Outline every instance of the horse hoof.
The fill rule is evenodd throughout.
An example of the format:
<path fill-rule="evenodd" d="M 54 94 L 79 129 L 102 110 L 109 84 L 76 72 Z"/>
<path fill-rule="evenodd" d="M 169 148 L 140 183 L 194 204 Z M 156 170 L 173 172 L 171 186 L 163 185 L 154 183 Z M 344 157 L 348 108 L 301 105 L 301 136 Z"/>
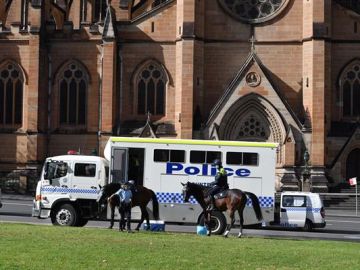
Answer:
<path fill-rule="evenodd" d="M 139 231 L 139 228 L 136 228 L 135 231 Z"/>
<path fill-rule="evenodd" d="M 108 229 L 112 229 L 114 227 L 110 226 L 109 225 Z"/>
<path fill-rule="evenodd" d="M 228 237 L 229 231 L 226 231 L 223 236 L 226 238 Z"/>
<path fill-rule="evenodd" d="M 238 235 L 238 238 L 241 238 L 242 234 L 240 232 Z"/>

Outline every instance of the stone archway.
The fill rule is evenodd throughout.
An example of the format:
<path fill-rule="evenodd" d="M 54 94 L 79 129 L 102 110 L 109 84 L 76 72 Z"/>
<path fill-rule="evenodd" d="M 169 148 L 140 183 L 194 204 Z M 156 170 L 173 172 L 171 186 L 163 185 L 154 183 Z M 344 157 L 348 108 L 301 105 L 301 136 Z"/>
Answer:
<path fill-rule="evenodd" d="M 224 116 L 219 127 L 219 138 L 225 140 L 271 141 L 279 143 L 279 148 L 277 158 L 277 163 L 281 165 L 283 157 L 282 148 L 286 134 L 286 127 L 281 117 L 274 107 L 264 98 L 256 94 L 250 94 L 242 98 L 241 98 L 230 107 Z"/>
<path fill-rule="evenodd" d="M 352 150 L 349 154 L 346 161 L 346 178 L 347 180 L 354 177 L 357 177 L 358 181 L 360 180 L 360 165 L 359 167 L 360 161 L 360 148 L 355 148 L 357 149 Z"/>

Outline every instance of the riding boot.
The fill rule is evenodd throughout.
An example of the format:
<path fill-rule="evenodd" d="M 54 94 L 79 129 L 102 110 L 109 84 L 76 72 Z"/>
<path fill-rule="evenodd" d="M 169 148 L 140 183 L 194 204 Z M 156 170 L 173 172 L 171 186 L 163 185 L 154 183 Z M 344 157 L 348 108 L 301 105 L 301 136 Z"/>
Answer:
<path fill-rule="evenodd" d="M 213 196 L 210 196 L 210 204 L 208 206 L 207 211 L 211 211 L 215 209 L 215 201 Z"/>

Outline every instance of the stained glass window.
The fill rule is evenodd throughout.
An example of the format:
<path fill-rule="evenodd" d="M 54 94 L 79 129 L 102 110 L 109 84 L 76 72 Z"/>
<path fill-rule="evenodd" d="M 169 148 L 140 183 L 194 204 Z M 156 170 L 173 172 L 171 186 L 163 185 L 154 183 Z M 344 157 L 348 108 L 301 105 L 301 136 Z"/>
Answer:
<path fill-rule="evenodd" d="M 154 115 L 164 115 L 165 111 L 165 96 L 166 76 L 164 71 L 162 67 L 155 63 L 151 63 L 146 65 L 139 71 L 137 81 L 137 114 L 143 114 L 150 113 Z"/>
<path fill-rule="evenodd" d="M 218 0 L 220 4 L 224 9 L 228 13 L 236 19 L 250 23 L 258 23 L 266 21 L 270 19 L 284 8 L 288 2 L 288 0 Z"/>
<path fill-rule="evenodd" d="M 71 63 L 61 72 L 59 81 L 60 109 L 60 124 L 69 125 L 84 125 L 86 120 L 86 107 L 87 79 L 83 70 L 75 63 Z"/>

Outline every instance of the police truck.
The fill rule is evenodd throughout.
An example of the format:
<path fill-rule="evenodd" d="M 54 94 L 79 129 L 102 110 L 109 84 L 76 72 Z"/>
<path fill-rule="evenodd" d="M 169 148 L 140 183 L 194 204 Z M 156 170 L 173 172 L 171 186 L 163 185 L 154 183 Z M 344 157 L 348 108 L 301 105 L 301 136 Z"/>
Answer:
<path fill-rule="evenodd" d="M 142 185 L 153 190 L 156 194 L 159 202 L 160 218 L 166 222 L 177 223 L 201 223 L 203 218 L 201 206 L 193 198 L 186 204 L 182 196 L 182 183 L 193 182 L 206 185 L 214 180 L 216 173 L 216 168 L 211 165 L 215 159 L 221 160 L 228 177 L 229 188 L 236 188 L 254 193 L 259 199 L 264 219 L 263 224 L 271 225 L 276 224 L 287 227 L 302 227 L 311 228 L 324 226 L 326 221 L 322 218 L 315 218 L 309 215 L 315 209 L 320 217 L 324 212 L 321 199 L 316 205 L 309 207 L 315 195 L 293 192 L 284 195 L 280 193 L 280 202 L 275 201 L 275 174 L 277 143 L 266 142 L 225 141 L 120 137 L 111 137 L 107 142 L 104 152 L 104 158 L 78 155 L 54 157 L 46 159 L 41 178 L 38 184 L 33 210 L 33 215 L 42 218 L 51 217 L 53 223 L 63 225 L 82 226 L 90 219 L 98 217 L 96 199 L 101 187 L 111 182 L 125 182 L 132 179 L 137 185 Z M 213 233 L 218 234 L 222 233 L 226 227 L 227 217 L 222 212 L 214 211 L 212 215 L 212 227 Z M 249 201 L 244 211 L 245 225 L 259 223 Z M 133 219 L 140 219 L 140 210 L 135 207 L 132 213 Z M 283 199 L 290 201 L 290 197 L 294 198 L 292 206 L 285 206 Z M 87 165 L 94 169 L 90 175 L 85 175 Z M 65 165 L 67 169 L 63 173 L 60 167 Z M 108 219 L 110 214 L 108 210 Z"/>

